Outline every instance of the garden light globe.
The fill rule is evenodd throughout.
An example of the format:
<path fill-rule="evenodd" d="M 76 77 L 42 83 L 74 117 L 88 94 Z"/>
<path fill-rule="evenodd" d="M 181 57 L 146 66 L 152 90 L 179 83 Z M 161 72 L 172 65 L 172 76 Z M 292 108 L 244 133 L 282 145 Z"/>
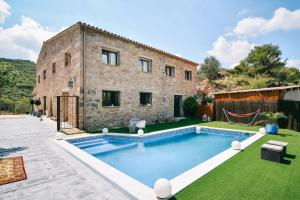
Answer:
<path fill-rule="evenodd" d="M 235 150 L 240 150 L 241 148 L 241 143 L 238 141 L 233 141 L 231 144 L 232 148 Z"/>
<path fill-rule="evenodd" d="M 259 131 L 259 133 L 264 134 L 266 134 L 266 129 L 264 128 L 260 128 Z"/>
<path fill-rule="evenodd" d="M 154 185 L 154 189 L 156 196 L 163 199 L 168 197 L 170 196 L 172 191 L 172 187 L 170 181 L 168 181 L 168 180 L 164 178 L 161 178 L 157 180 Z"/>
<path fill-rule="evenodd" d="M 108 129 L 107 128 L 103 128 L 102 131 L 102 133 L 108 133 Z"/>
<path fill-rule="evenodd" d="M 138 130 L 138 135 L 140 136 L 144 134 L 144 131 L 141 129 Z"/>

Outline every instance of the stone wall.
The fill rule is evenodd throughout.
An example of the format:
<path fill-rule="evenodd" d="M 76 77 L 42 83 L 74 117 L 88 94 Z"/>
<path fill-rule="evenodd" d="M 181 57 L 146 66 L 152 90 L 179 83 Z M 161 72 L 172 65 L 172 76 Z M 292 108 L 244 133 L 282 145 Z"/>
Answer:
<path fill-rule="evenodd" d="M 147 124 L 155 121 L 161 112 L 166 112 L 166 118 L 173 118 L 174 114 L 174 95 L 183 95 L 183 100 L 187 97 L 196 94 L 196 65 L 190 63 L 177 58 L 171 57 L 145 48 L 111 36 L 107 34 L 97 32 L 91 29 L 87 29 L 85 36 L 85 48 L 86 84 L 87 128 L 97 128 L 127 125 L 130 118 L 138 117 L 147 120 Z M 121 106 L 117 107 L 102 107 L 102 90 L 113 90 L 120 91 Z M 119 52 L 120 57 L 120 61 L 118 66 L 107 65 L 102 63 L 101 58 L 102 48 L 109 49 Z M 139 71 L 139 57 L 151 59 L 152 63 L 152 73 L 146 73 Z M 152 92 L 152 106 L 139 106 L 139 92 Z M 165 65 L 175 66 L 175 77 L 168 77 L 165 73 Z M 192 80 L 185 80 L 184 74 L 185 69 L 192 70 Z"/>
<path fill-rule="evenodd" d="M 46 110 L 49 117 L 56 117 L 56 96 L 66 95 L 70 95 L 79 96 L 80 92 L 81 82 L 81 76 L 82 48 L 82 42 L 81 31 L 78 25 L 63 32 L 51 39 L 44 43 L 41 49 L 36 65 L 36 78 L 40 75 L 40 83 L 38 83 L 36 79 L 36 84 L 34 91 L 35 98 L 40 98 L 42 104 L 38 108 L 43 110 L 44 107 L 43 96 L 46 96 Z M 65 53 L 71 53 L 71 63 L 67 66 L 65 66 Z M 68 119 L 74 118 L 74 113 L 72 113 L 70 108 L 68 108 Z M 82 128 L 82 109 L 79 113 L 80 125 Z M 69 88 L 68 84 L 71 78 L 73 82 L 73 88 Z M 52 73 L 52 65 L 55 61 L 55 73 Z M 46 79 L 43 79 L 43 72 L 46 68 Z M 61 105 L 64 105 L 63 101 Z"/>

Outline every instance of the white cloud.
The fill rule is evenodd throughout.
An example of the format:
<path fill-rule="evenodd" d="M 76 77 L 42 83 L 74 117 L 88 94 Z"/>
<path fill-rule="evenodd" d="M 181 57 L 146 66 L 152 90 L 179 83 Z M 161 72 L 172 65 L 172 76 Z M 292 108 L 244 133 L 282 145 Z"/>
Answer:
<path fill-rule="evenodd" d="M 10 16 L 11 12 L 10 13 L 10 8 L 9 4 L 7 4 L 4 0 L 0 0 L 0 23 L 4 23 L 6 18 L 9 16 Z"/>
<path fill-rule="evenodd" d="M 287 61 L 287 66 L 290 67 L 295 67 L 299 69 L 300 69 L 300 59 L 291 59 Z"/>
<path fill-rule="evenodd" d="M 209 55 L 214 56 L 223 63 L 230 66 L 233 66 L 237 64 L 248 55 L 249 52 L 254 48 L 254 44 L 249 43 L 247 40 L 239 40 L 241 39 L 235 40 L 227 40 L 224 36 L 220 36 L 213 44 L 213 48 L 212 49 L 207 51 L 208 56 Z"/>
<path fill-rule="evenodd" d="M 42 42 L 46 40 L 52 36 L 56 34 L 56 32 L 51 31 L 46 27 L 41 26 L 38 22 L 28 17 L 22 16 L 21 23 L 8 28 L 0 27 L 0 57 L 13 58 L 30 59 L 28 60 L 36 61 Z"/>
<path fill-rule="evenodd" d="M 274 13 L 273 17 L 270 19 L 266 19 L 262 17 L 254 17 L 244 18 L 243 20 L 239 21 L 237 25 L 234 29 L 233 32 L 235 35 L 247 37 L 248 36 L 256 36 L 279 30 L 283 30 L 300 29 L 300 9 L 299 9 L 292 11 L 288 10 L 285 8 L 278 8 Z"/>

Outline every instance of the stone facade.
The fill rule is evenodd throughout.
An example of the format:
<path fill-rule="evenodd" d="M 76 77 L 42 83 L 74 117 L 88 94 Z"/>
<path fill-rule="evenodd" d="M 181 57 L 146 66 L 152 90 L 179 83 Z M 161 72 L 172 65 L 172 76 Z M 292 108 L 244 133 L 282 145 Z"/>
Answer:
<path fill-rule="evenodd" d="M 40 83 L 37 83 L 35 90 L 36 97 L 40 97 L 47 96 L 47 106 L 51 104 L 50 99 L 52 99 L 53 116 L 56 112 L 56 107 L 54 97 L 66 92 L 70 95 L 79 96 L 80 105 L 79 112 L 79 127 L 89 129 L 106 127 L 127 125 L 129 120 L 136 117 L 146 119 L 147 123 L 151 123 L 158 119 L 158 116 L 164 116 L 165 120 L 174 118 L 174 95 L 181 95 L 180 113 L 183 114 L 182 109 L 182 103 L 185 98 L 189 96 L 196 95 L 196 75 L 197 63 L 187 60 L 127 39 L 90 26 L 82 23 L 77 23 L 53 38 L 45 42 L 41 50 L 39 58 L 37 62 L 37 75 L 41 75 Z M 102 96 L 103 90 L 110 91 L 119 91 L 120 106 L 102 106 Z M 104 64 L 102 58 L 102 49 L 118 53 L 118 65 Z M 152 101 L 151 105 L 143 106 L 140 105 L 140 92 L 152 93 Z M 146 59 L 151 61 L 151 72 L 145 73 L 140 70 L 140 58 Z M 175 68 L 175 77 L 166 76 L 165 70 L 165 66 L 171 66 Z M 71 62 L 70 66 L 64 66 L 64 57 L 66 52 L 71 52 Z M 192 80 L 185 80 L 185 70 L 191 71 L 192 75 Z M 51 74 L 52 62 L 56 62 L 56 74 Z M 74 83 L 73 89 L 68 87 L 68 83 L 70 76 Z M 46 80 L 42 79 L 42 75 L 44 69 L 48 70 Z"/>

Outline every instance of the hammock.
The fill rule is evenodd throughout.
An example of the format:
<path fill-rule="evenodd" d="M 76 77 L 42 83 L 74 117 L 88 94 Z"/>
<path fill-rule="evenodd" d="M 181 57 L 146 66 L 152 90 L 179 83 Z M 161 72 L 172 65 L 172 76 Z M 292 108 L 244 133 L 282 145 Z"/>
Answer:
<path fill-rule="evenodd" d="M 225 116 L 227 119 L 229 123 L 235 123 L 231 121 L 228 116 L 229 115 L 239 118 L 246 118 L 251 116 L 254 115 L 254 116 L 250 123 L 246 125 L 251 126 L 259 114 L 260 113 L 260 109 L 257 110 L 257 111 L 249 113 L 241 114 L 233 113 L 228 111 L 223 108 L 223 113 L 224 111 Z"/>

